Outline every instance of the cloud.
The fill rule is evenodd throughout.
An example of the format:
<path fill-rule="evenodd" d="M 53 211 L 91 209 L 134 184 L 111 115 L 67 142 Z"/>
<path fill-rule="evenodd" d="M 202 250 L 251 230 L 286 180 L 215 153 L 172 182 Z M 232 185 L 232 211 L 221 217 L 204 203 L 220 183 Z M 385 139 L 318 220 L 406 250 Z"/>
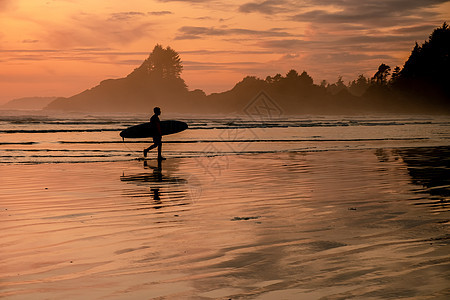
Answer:
<path fill-rule="evenodd" d="M 425 9 L 434 7 L 439 4 L 449 2 L 450 0 L 431 0 L 427 1 L 419 0 L 393 0 L 389 1 L 369 0 L 362 1 L 356 0 L 339 1 L 323 0 L 318 0 L 313 2 L 317 7 L 322 5 L 322 9 L 311 9 L 311 7 L 292 16 L 292 20 L 302 22 L 313 22 L 319 24 L 354 24 L 377 25 L 383 27 L 404 24 L 409 24 L 429 18 L 437 15 L 437 12 L 426 11 Z M 330 10 L 328 6 L 333 6 L 335 10 Z"/>
<path fill-rule="evenodd" d="M 63 25 L 56 26 L 49 21 L 45 26 L 47 31 L 42 39 L 48 42 L 51 47 L 63 49 L 81 47 L 113 47 L 119 45 L 123 46 L 129 44 L 138 40 L 148 38 L 152 31 L 154 24 L 145 20 L 136 20 L 133 22 L 128 22 L 132 18 L 140 18 L 144 15 L 139 12 L 126 12 L 124 13 L 118 13 L 111 15 L 107 18 L 96 15 L 83 13 L 74 15 Z"/>
<path fill-rule="evenodd" d="M 361 35 L 342 35 L 322 37 L 318 37 L 315 39 L 267 39 L 257 42 L 256 45 L 265 49 L 277 52 L 286 53 L 301 51 L 302 53 L 311 52 L 325 55 L 331 53 L 336 53 L 348 51 L 354 53 L 391 53 L 408 51 L 414 45 L 414 41 L 421 40 L 425 35 L 418 33 L 413 34 L 391 35 L 375 35 L 371 34 Z"/>
<path fill-rule="evenodd" d="M 310 53 L 306 56 L 311 60 L 316 61 L 320 61 L 324 63 L 333 63 L 338 62 L 341 64 L 347 63 L 351 64 L 355 64 L 356 61 L 360 62 L 363 61 L 373 60 L 378 61 L 390 60 L 395 59 L 393 56 L 386 54 L 366 54 L 362 53 L 342 52 L 336 53 L 330 53 L 325 55 L 321 54 Z"/>
<path fill-rule="evenodd" d="M 262 63 L 249 61 L 228 62 L 222 63 L 214 62 L 210 62 L 188 61 L 183 61 L 183 64 L 186 69 L 191 70 L 218 70 L 216 69 L 225 70 L 234 70 L 238 69 L 241 70 L 243 65 L 244 66 L 255 65 L 259 65 Z"/>
<path fill-rule="evenodd" d="M 148 12 L 149 15 L 158 16 L 173 14 L 173 12 L 169 11 L 151 11 L 153 12 Z"/>
<path fill-rule="evenodd" d="M 342 44 L 353 44 L 351 45 L 368 43 L 371 44 L 386 44 L 386 45 L 394 43 L 403 42 L 409 42 L 413 40 L 419 36 L 401 35 L 363 35 L 359 36 L 355 35 L 355 36 L 341 38 L 337 41 Z"/>
<path fill-rule="evenodd" d="M 114 64 L 123 64 L 136 66 L 141 64 L 144 59 L 148 56 L 150 52 L 130 52 L 117 50 L 109 48 L 74 48 L 72 49 L 61 50 L 49 49 L 13 49 L 5 50 L 7 49 L 0 50 L 0 55 L 10 61 L 86 61 L 90 61 L 94 63 L 105 63 L 110 64 L 111 62 L 110 58 L 114 57 Z M 131 59 L 130 57 L 135 57 L 135 59 Z"/>
<path fill-rule="evenodd" d="M 111 16 L 109 19 L 109 20 L 114 21 L 127 21 L 131 19 L 133 19 L 137 17 L 142 17 L 146 15 L 146 14 L 142 12 L 131 11 L 129 12 L 120 12 L 111 14 Z"/>
<path fill-rule="evenodd" d="M 398 34 L 402 34 L 409 33 L 407 34 L 416 33 L 429 33 L 437 26 L 430 24 L 426 24 L 424 25 L 412 26 L 408 26 L 395 29 L 392 30 L 392 33 Z"/>
<path fill-rule="evenodd" d="M 209 0 L 157 0 L 160 2 L 175 2 L 192 3 L 207 3 L 212 1 Z"/>
<path fill-rule="evenodd" d="M 210 16 L 204 16 L 194 17 L 190 16 L 186 16 L 182 18 L 192 20 L 203 21 L 208 20 L 212 20 L 214 19 Z"/>
<path fill-rule="evenodd" d="M 38 43 L 39 41 L 40 40 L 32 39 L 25 39 L 21 41 L 23 42 L 21 43 L 29 43 L 27 44 Z"/>
<path fill-rule="evenodd" d="M 135 20 L 143 17 L 150 16 L 161 16 L 165 15 L 174 14 L 170 11 L 153 11 L 145 13 L 143 12 L 134 11 L 130 11 L 128 12 L 123 12 L 113 13 L 109 19 L 109 21 L 126 21 Z"/>
<path fill-rule="evenodd" d="M 16 8 L 17 4 L 15 1 L 11 0 L 0 0 L 0 13 Z"/>
<path fill-rule="evenodd" d="M 300 57 L 300 55 L 298 54 L 294 54 L 288 53 L 290 54 L 286 54 L 282 56 L 282 59 L 290 60 L 292 59 L 296 59 Z"/>
<path fill-rule="evenodd" d="M 190 39 L 197 39 L 202 38 L 206 36 L 219 36 L 240 35 L 258 37 L 287 37 L 293 35 L 289 33 L 276 28 L 267 30 L 254 30 L 239 28 L 226 28 L 205 27 L 187 26 L 183 26 L 178 30 L 180 34 L 176 38 L 177 40 Z"/>
<path fill-rule="evenodd" d="M 289 50 L 301 48 L 306 46 L 310 46 L 314 44 L 318 44 L 318 42 L 301 40 L 302 39 L 284 39 L 280 40 L 267 40 L 259 43 L 259 45 L 265 48 L 269 48 L 277 50 Z"/>
<path fill-rule="evenodd" d="M 227 55 L 256 54 L 270 54 L 273 52 L 269 50 L 246 50 L 248 49 L 242 50 L 212 50 L 198 49 L 200 50 L 180 51 L 180 54 L 199 55 Z"/>
<path fill-rule="evenodd" d="M 432 9 L 441 4 L 450 2 L 450 0 L 391 0 L 387 1 L 373 0 L 304 0 L 300 1 L 286 0 L 266 0 L 264 1 L 254 1 L 245 3 L 240 6 L 238 11 L 244 13 L 258 13 L 266 15 L 272 15 L 290 12 L 289 20 L 300 22 L 309 23 L 319 26 L 334 24 L 339 27 L 348 24 L 356 26 L 378 26 L 382 27 L 403 25 L 406 26 L 420 22 L 428 22 L 433 18 L 438 17 L 438 11 Z"/>
<path fill-rule="evenodd" d="M 392 65 L 402 64 L 405 57 L 414 46 L 414 42 L 426 39 L 431 31 L 442 23 L 437 6 L 450 0 L 391 0 L 387 1 L 371 0 L 304 0 L 302 1 L 283 1 L 279 2 L 263 1 L 246 3 L 240 7 L 240 12 L 253 12 L 265 15 L 273 13 L 270 9 L 275 6 L 284 18 L 286 22 L 293 21 L 303 28 L 303 36 L 299 36 L 266 38 L 255 42 L 255 46 L 281 54 L 280 66 L 284 64 L 303 64 L 316 73 L 325 73 L 318 67 L 327 65 L 327 71 L 350 74 L 358 72 L 364 72 L 371 68 L 375 68 L 382 62 Z M 291 14 L 283 13 L 286 8 L 290 8 Z M 292 53 L 300 54 L 298 57 L 292 57 Z"/>
<path fill-rule="evenodd" d="M 290 11 L 287 7 L 282 7 L 287 4 L 287 1 L 277 0 L 265 0 L 267 1 L 259 2 L 252 2 L 246 3 L 244 4 L 239 7 L 239 11 L 245 13 L 251 13 L 256 12 L 264 14 L 273 14 Z"/>
<path fill-rule="evenodd" d="M 413 22 L 416 18 L 407 14 L 402 15 L 392 12 L 370 11 L 351 11 L 331 12 L 324 10 L 315 10 L 297 14 L 292 17 L 292 21 L 305 22 L 311 22 L 315 24 L 338 24 L 338 26 L 345 24 L 351 24 L 356 25 L 356 24 L 368 26 L 377 26 L 379 25 L 383 27 L 389 26 L 393 26 L 401 24 L 407 24 Z"/>
<path fill-rule="evenodd" d="M 229 3 L 229 1 L 217 0 L 157 0 L 158 2 L 167 3 L 183 3 L 187 5 L 192 6 L 199 7 L 203 9 L 209 9 L 213 8 L 217 11 L 224 12 L 225 10 L 229 10 L 230 7 L 234 7 L 234 3 Z"/>

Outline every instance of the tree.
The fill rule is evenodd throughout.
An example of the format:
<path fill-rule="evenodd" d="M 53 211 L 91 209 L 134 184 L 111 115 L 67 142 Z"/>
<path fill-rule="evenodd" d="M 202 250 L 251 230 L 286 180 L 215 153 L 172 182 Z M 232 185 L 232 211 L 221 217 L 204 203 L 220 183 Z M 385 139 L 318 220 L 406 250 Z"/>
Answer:
<path fill-rule="evenodd" d="M 310 86 L 308 85 L 313 85 L 313 81 L 312 77 L 308 75 L 306 71 L 303 71 L 301 75 L 299 77 L 300 81 L 303 85 Z"/>
<path fill-rule="evenodd" d="M 286 75 L 286 79 L 295 80 L 299 77 L 299 75 L 297 71 L 293 69 L 291 69 Z"/>
<path fill-rule="evenodd" d="M 422 48 L 418 45 L 417 41 L 414 47 L 409 58 L 408 59 L 405 63 L 399 77 L 403 79 L 404 78 L 412 79 L 418 76 L 418 72 L 419 74 L 418 70 L 423 69 L 420 62 L 422 60 L 421 58 L 421 54 Z"/>
<path fill-rule="evenodd" d="M 443 86 L 448 86 L 450 62 L 450 29 L 445 21 L 442 27 L 435 29 L 430 36 L 428 41 L 426 41 L 420 46 L 416 43 L 414 48 L 399 75 L 399 79 L 406 82 L 416 79 L 425 80 L 429 82 L 438 83 Z"/>
<path fill-rule="evenodd" d="M 442 26 L 437 28 L 432 32 L 427 41 L 420 45 L 416 42 L 410 56 L 399 73 L 395 75 L 395 80 L 392 80 L 392 86 L 406 98 L 415 99 L 419 102 L 429 107 L 434 106 L 436 110 L 441 112 L 443 107 L 447 111 L 449 111 L 450 89 L 450 29 L 447 23 L 444 22 Z"/>
<path fill-rule="evenodd" d="M 140 73 L 144 73 L 151 76 L 151 78 L 162 79 L 179 79 L 183 68 L 181 62 L 181 60 L 178 53 L 169 46 L 165 48 L 158 44 L 157 44 L 152 51 L 149 56 L 144 62 L 137 70 Z"/>
<path fill-rule="evenodd" d="M 390 74 L 391 68 L 387 65 L 383 63 L 379 66 L 379 67 L 377 72 L 376 72 L 372 78 L 372 82 L 378 85 L 386 85 L 387 83 L 387 78 Z"/>
<path fill-rule="evenodd" d="M 335 95 L 342 91 L 343 90 L 347 89 L 347 88 L 342 78 L 342 76 L 338 76 L 338 80 L 335 83 L 327 85 L 327 91 L 334 95 Z"/>
<path fill-rule="evenodd" d="M 277 73 L 273 78 L 273 82 L 277 82 L 281 81 L 282 77 L 283 78 L 281 74 L 279 73 Z"/>
<path fill-rule="evenodd" d="M 391 84 L 394 84 L 399 77 L 400 76 L 400 72 L 401 70 L 399 66 L 396 66 L 393 71 L 390 81 Z"/>
<path fill-rule="evenodd" d="M 349 90 L 352 94 L 356 96 L 360 96 L 364 94 L 364 93 L 368 88 L 370 84 L 370 81 L 362 74 L 360 74 L 357 79 L 349 83 Z"/>
<path fill-rule="evenodd" d="M 345 84 L 343 80 L 342 76 L 338 76 L 338 79 L 336 83 L 335 83 L 337 87 L 342 89 L 346 88 Z"/>
<path fill-rule="evenodd" d="M 136 89 L 144 89 L 151 90 L 153 95 L 167 95 L 177 93 L 183 93 L 187 91 L 187 86 L 183 79 L 180 77 L 183 67 L 178 53 L 170 47 L 163 48 L 161 45 L 157 44 L 152 51 L 147 59 L 137 68 L 131 73 L 127 77 L 129 83 L 132 82 Z"/>

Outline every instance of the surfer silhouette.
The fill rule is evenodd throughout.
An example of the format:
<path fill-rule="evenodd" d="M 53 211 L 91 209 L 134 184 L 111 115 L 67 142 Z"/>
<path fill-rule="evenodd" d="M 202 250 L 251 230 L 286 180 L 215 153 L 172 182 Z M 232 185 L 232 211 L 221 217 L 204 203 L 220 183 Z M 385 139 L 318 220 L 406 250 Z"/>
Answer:
<path fill-rule="evenodd" d="M 161 124 L 160 121 L 159 116 L 161 113 L 161 111 L 159 107 L 154 107 L 154 113 L 152 117 L 150 119 L 150 126 L 152 131 L 158 133 L 157 135 L 153 136 L 153 144 L 147 148 L 143 150 L 144 157 L 147 157 L 147 153 L 151 150 L 157 147 L 158 147 L 158 161 L 163 160 L 165 160 L 165 158 L 161 156 L 162 140 Z"/>

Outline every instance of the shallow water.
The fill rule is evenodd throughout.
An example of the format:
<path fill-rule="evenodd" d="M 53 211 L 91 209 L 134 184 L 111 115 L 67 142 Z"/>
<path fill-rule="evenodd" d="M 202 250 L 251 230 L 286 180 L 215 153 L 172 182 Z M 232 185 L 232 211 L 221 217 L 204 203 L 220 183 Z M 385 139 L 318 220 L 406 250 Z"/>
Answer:
<path fill-rule="evenodd" d="M 164 161 L 160 172 L 154 161 L 132 161 L 73 164 L 3 164 L 0 195 L 0 224 L 2 231 L 0 258 L 0 296 L 9 299 L 89 299 L 145 299 L 162 297 L 169 299 L 417 299 L 446 299 L 450 294 L 449 231 L 450 151 L 448 147 L 416 148 L 270 153 L 173 158 Z"/>
<path fill-rule="evenodd" d="M 165 156 L 173 158 L 216 156 L 238 154 L 275 153 L 280 152 L 305 152 L 354 149 L 369 149 L 403 147 L 446 146 L 450 143 L 450 119 L 445 116 L 415 116 L 393 115 L 355 116 L 306 116 L 302 117 L 284 116 L 277 118 L 265 118 L 258 116 L 212 116 L 206 117 L 168 116 L 162 115 L 161 119 L 178 119 L 188 122 L 189 130 L 163 138 Z M 139 114 L 111 115 L 57 114 L 41 111 L 0 111 L 0 163 L 45 163 L 115 161 L 131 160 L 142 155 L 142 150 L 150 144 L 150 139 L 128 139 L 123 142 L 118 133 L 128 127 L 148 120 L 149 115 Z"/>

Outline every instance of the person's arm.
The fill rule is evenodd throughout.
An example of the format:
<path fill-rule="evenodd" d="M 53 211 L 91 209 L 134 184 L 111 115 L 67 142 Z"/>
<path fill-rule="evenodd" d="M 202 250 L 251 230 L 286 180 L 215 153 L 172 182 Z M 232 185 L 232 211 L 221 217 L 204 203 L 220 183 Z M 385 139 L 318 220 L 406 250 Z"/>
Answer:
<path fill-rule="evenodd" d="M 156 126 L 160 137 L 161 135 L 162 137 L 162 133 L 160 124 L 160 120 L 158 119 L 157 123 L 156 121 Z"/>

